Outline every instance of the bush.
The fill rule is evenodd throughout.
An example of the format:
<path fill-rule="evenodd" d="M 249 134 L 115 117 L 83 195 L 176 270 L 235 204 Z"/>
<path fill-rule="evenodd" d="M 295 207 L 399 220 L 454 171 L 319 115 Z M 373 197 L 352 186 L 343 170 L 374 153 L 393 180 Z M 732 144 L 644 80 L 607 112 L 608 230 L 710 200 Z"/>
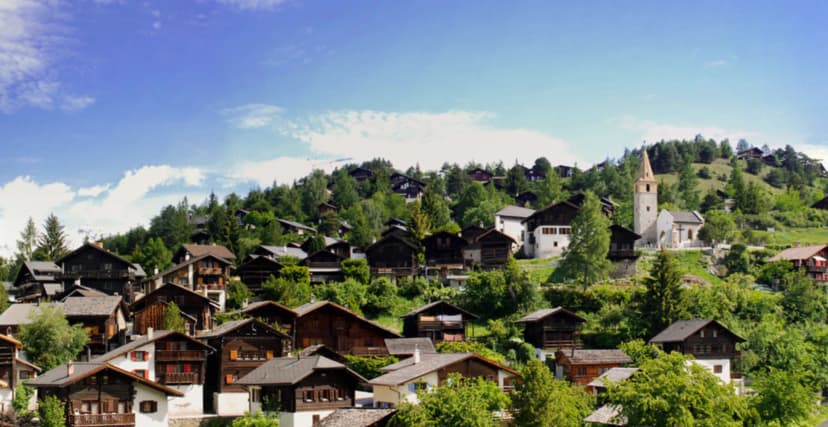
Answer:
<path fill-rule="evenodd" d="M 42 427 L 66 427 L 65 410 L 65 405 L 57 396 L 47 396 L 39 401 L 38 408 L 38 414 L 40 421 Z"/>
<path fill-rule="evenodd" d="M 710 170 L 707 166 L 703 166 L 697 173 L 697 176 L 702 179 L 711 179 L 712 175 Z"/>
<path fill-rule="evenodd" d="M 278 414 L 273 414 L 265 415 L 260 411 L 258 411 L 254 414 L 246 413 L 244 416 L 236 418 L 232 423 L 232 427 L 279 427 L 279 418 Z"/>
<path fill-rule="evenodd" d="M 393 356 L 373 356 L 365 357 L 350 355 L 345 356 L 348 361 L 347 366 L 365 378 L 370 380 L 379 376 L 382 375 L 380 368 L 390 365 L 399 361 L 399 359 Z"/>
<path fill-rule="evenodd" d="M 353 279 L 364 284 L 368 284 L 370 280 L 370 270 L 366 260 L 362 259 L 347 259 L 341 262 L 342 273 L 345 279 Z"/>

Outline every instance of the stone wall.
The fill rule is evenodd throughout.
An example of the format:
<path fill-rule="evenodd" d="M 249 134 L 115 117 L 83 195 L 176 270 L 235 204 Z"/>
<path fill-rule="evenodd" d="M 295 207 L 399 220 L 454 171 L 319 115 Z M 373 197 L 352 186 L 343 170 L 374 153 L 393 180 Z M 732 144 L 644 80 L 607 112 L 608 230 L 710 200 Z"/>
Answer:
<path fill-rule="evenodd" d="M 181 418 L 169 418 L 169 427 L 217 427 L 230 426 L 230 425 L 235 417 L 222 417 L 207 414 L 202 416 Z"/>

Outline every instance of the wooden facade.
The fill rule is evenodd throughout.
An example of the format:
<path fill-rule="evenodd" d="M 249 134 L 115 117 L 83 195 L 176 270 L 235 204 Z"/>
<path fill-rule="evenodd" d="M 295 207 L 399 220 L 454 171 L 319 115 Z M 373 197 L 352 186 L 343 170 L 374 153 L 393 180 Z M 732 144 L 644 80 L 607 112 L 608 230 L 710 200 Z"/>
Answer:
<path fill-rule="evenodd" d="M 151 279 L 155 284 L 152 289 L 146 289 L 151 292 L 156 286 L 160 286 L 165 283 L 173 283 L 190 289 L 196 291 L 224 291 L 225 287 L 229 280 L 230 269 L 232 265 L 231 262 L 222 258 L 208 254 L 193 258 L 170 268 L 155 276 Z"/>
<path fill-rule="evenodd" d="M 471 180 L 476 182 L 485 183 L 489 182 L 493 178 L 493 174 L 485 169 L 480 168 L 476 168 L 469 172 L 468 171 L 468 175 Z"/>
<path fill-rule="evenodd" d="M 736 347 L 737 344 L 746 341 L 715 320 L 694 320 L 678 322 L 690 325 L 679 335 L 674 335 L 669 332 L 673 328 L 672 326 L 649 341 L 655 344 L 666 352 L 677 352 L 692 355 L 697 359 L 726 359 L 733 360 L 741 356 Z"/>
<path fill-rule="evenodd" d="M 191 328 L 187 330 L 192 334 L 197 331 L 208 330 L 213 327 L 213 321 L 217 308 L 216 304 L 208 297 L 175 284 L 168 283 L 143 297 L 132 305 L 134 334 L 146 334 L 147 328 L 153 328 L 157 330 L 163 329 L 163 317 L 168 303 L 173 302 L 178 306 L 186 323 L 191 323 Z"/>
<path fill-rule="evenodd" d="M 578 337 L 580 326 L 586 320 L 569 311 L 559 307 L 555 308 L 539 310 L 526 316 L 517 322 L 524 324 L 524 341 L 539 349 L 552 350 L 580 348 L 581 343 Z"/>
<path fill-rule="evenodd" d="M 354 407 L 356 403 L 356 390 L 358 382 L 344 370 L 336 370 L 332 371 L 316 371 L 295 385 L 263 386 L 261 392 L 263 399 L 270 402 L 277 402 L 281 411 L 288 412 L 299 412 L 325 410 L 331 410 Z"/>
<path fill-rule="evenodd" d="M 298 315 L 295 311 L 274 301 L 269 301 L 253 302 L 239 312 L 245 317 L 260 320 L 278 329 L 288 335 L 293 337 L 296 319 Z"/>
<path fill-rule="evenodd" d="M 406 338 L 423 337 L 429 338 L 435 343 L 446 341 L 465 341 L 467 325 L 471 320 L 478 319 L 478 316 L 445 301 L 437 301 L 416 309 L 403 316 L 403 334 Z"/>
<path fill-rule="evenodd" d="M 611 237 L 610 240 L 610 248 L 608 254 L 608 258 L 612 260 L 631 259 L 637 258 L 634 248 L 635 242 L 642 237 L 634 232 L 624 227 L 614 224 L 610 226 Z"/>
<path fill-rule="evenodd" d="M 560 370 L 559 374 L 564 378 L 570 382 L 582 385 L 586 385 L 613 368 L 618 368 L 633 362 L 622 350 L 580 350 L 568 349 L 564 351 L 557 351 L 555 354 L 555 360 L 556 370 Z"/>
<path fill-rule="evenodd" d="M 321 301 L 304 305 L 295 309 L 298 314 L 296 325 L 294 341 L 297 348 L 304 348 L 313 345 L 322 344 L 341 354 L 350 354 L 362 356 L 379 355 L 387 355 L 387 349 L 383 341 L 387 338 L 400 338 L 400 335 L 364 318 L 337 304 L 326 301 Z"/>
<path fill-rule="evenodd" d="M 493 228 L 477 237 L 476 243 L 479 247 L 480 251 L 480 263 L 485 268 L 497 268 L 501 267 L 507 263 L 512 254 L 513 247 L 517 242 L 510 236 Z"/>
<path fill-rule="evenodd" d="M 345 259 L 340 256 L 327 250 L 322 250 L 310 255 L 302 261 L 302 265 L 308 266 L 311 280 L 312 283 L 321 283 L 339 281 L 344 280 L 341 267 L 341 262 Z"/>
<path fill-rule="evenodd" d="M 357 167 L 349 171 L 349 175 L 357 181 L 357 183 L 361 183 L 369 179 L 373 176 L 373 172 L 367 168 Z"/>
<path fill-rule="evenodd" d="M 239 276 L 241 280 L 252 292 L 260 291 L 262 283 L 269 279 L 271 276 L 278 277 L 282 266 L 279 262 L 267 256 L 256 256 L 243 264 L 236 268 L 235 273 Z"/>
<path fill-rule="evenodd" d="M 206 380 L 206 363 L 208 354 L 212 349 L 201 342 L 178 333 L 174 333 L 155 341 L 155 362 L 156 382 L 170 386 L 204 384 Z"/>
<path fill-rule="evenodd" d="M 390 275 L 395 277 L 406 276 L 410 276 L 416 273 L 418 246 L 408 238 L 400 234 L 390 233 L 375 243 L 370 246 L 365 250 L 371 272 L 373 276 L 382 275 Z"/>
<path fill-rule="evenodd" d="M 438 232 L 424 238 L 422 243 L 425 248 L 426 262 L 427 266 L 439 267 L 442 266 L 458 266 L 462 267 L 464 263 L 463 254 L 463 250 L 468 244 L 464 239 L 456 234 L 445 232 Z"/>
<path fill-rule="evenodd" d="M 56 262 L 61 268 L 62 272 L 56 276 L 63 282 L 65 288 L 78 281 L 85 286 L 112 295 L 116 294 L 123 295 L 127 301 L 131 301 L 134 286 L 144 277 L 144 272 L 124 259 L 105 250 L 97 244 L 87 243 Z"/>

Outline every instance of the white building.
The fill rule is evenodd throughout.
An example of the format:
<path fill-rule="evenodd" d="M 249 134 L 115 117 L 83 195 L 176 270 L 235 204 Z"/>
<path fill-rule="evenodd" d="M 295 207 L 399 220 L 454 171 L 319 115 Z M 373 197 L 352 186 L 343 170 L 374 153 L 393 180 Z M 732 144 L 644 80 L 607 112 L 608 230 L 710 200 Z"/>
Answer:
<path fill-rule="evenodd" d="M 502 388 L 511 386 L 513 379 L 520 376 L 517 372 L 505 366 L 472 353 L 422 353 L 415 351 L 414 356 L 380 369 L 386 373 L 367 382 L 373 386 L 374 400 L 374 405 L 378 407 L 395 407 L 402 403 L 408 402 L 414 404 L 418 403 L 417 391 L 423 389 L 430 390 L 444 383 L 450 373 L 459 373 L 465 377 L 470 372 L 495 382 Z"/>
<path fill-rule="evenodd" d="M 559 202 L 536 211 L 523 221 L 525 228 L 523 244 L 523 252 L 527 257 L 536 258 L 545 258 L 561 256 L 569 244 L 572 231 L 571 225 L 585 199 L 584 194 L 577 194 L 567 200 Z M 616 204 L 607 198 L 600 198 L 602 210 L 607 216 L 613 214 Z"/>
<path fill-rule="evenodd" d="M 522 244 L 525 232 L 524 221 L 535 212 L 534 210 L 518 206 L 506 206 L 495 214 L 495 228 L 500 231 L 510 236 Z M 515 252 L 520 248 L 513 248 Z"/>
<path fill-rule="evenodd" d="M 157 382 L 181 393 L 182 396 L 169 400 L 169 417 L 183 417 L 203 414 L 205 371 L 207 354 L 213 351 L 211 347 L 182 333 L 171 331 L 154 331 L 150 327 L 146 336 L 138 336 L 131 342 L 92 360 L 92 362 L 107 363 L 144 378 Z"/>
<path fill-rule="evenodd" d="M 672 211 L 662 210 L 659 215 L 657 223 L 658 241 L 658 246 L 664 248 L 679 249 L 703 246 L 703 242 L 699 238 L 699 232 L 704 224 L 704 220 L 700 213 L 695 211 L 691 212 Z"/>

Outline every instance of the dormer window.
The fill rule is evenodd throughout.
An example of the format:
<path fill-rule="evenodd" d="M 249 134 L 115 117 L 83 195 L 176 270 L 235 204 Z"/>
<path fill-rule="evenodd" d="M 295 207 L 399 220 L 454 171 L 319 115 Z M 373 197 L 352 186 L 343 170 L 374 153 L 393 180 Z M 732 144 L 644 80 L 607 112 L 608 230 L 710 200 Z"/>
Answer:
<path fill-rule="evenodd" d="M 704 329 L 700 330 L 699 334 L 700 338 L 704 338 Z"/>

